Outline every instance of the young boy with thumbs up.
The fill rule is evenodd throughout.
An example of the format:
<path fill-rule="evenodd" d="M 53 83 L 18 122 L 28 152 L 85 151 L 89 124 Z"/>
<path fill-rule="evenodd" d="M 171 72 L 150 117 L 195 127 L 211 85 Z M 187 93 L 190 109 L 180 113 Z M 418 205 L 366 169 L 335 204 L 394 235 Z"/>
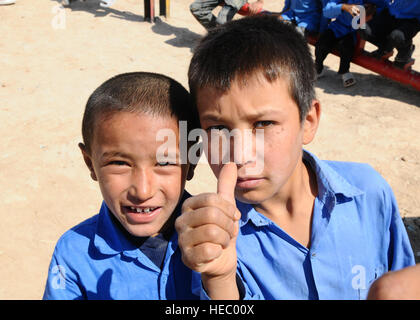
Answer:
<path fill-rule="evenodd" d="M 209 32 L 196 48 L 188 71 L 190 91 L 195 100 L 202 128 L 208 132 L 220 132 L 220 136 L 209 134 L 207 155 L 212 169 L 218 180 L 218 191 L 189 198 L 183 204 L 182 213 L 176 223 L 183 260 L 187 266 L 201 273 L 202 286 L 211 299 L 236 299 L 240 297 L 262 299 L 364 299 L 372 282 L 387 270 L 395 270 L 414 264 L 414 256 L 391 188 L 373 168 L 366 164 L 320 160 L 313 154 L 301 148 L 314 140 L 321 114 L 321 106 L 315 95 L 314 87 L 315 73 L 313 60 L 304 38 L 292 27 L 273 17 L 261 16 L 232 21 Z M 225 161 L 211 162 L 212 155 L 225 153 L 218 140 L 223 131 L 252 132 L 252 140 L 240 146 L 231 142 L 228 148 L 235 163 Z M 257 132 L 264 132 L 263 148 L 258 147 Z M 255 169 L 262 158 L 264 163 L 260 171 Z"/>
<path fill-rule="evenodd" d="M 198 117 L 191 103 L 188 91 L 178 82 L 162 74 L 143 72 L 131 72 L 118 75 L 104 82 L 92 93 L 87 102 L 82 123 L 83 143 L 78 144 L 93 181 L 98 182 L 103 198 L 99 213 L 80 223 L 63 234 L 57 242 L 51 260 L 43 298 L 47 300 L 124 300 L 128 299 L 149 300 L 200 299 L 200 275 L 191 271 L 182 262 L 177 243 L 178 237 L 174 229 L 174 219 L 180 214 L 181 204 L 189 195 L 184 189 L 186 182 L 193 177 L 195 164 L 185 161 L 181 144 L 180 124 L 184 124 L 188 133 L 199 126 Z"/>

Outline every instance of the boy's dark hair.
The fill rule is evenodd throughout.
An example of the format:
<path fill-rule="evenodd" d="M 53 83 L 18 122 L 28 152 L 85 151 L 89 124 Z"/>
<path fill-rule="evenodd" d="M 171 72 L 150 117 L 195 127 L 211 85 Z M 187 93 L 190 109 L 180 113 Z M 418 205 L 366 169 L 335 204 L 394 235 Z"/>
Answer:
<path fill-rule="evenodd" d="M 223 92 L 228 91 L 233 80 L 246 81 L 248 77 L 260 72 L 267 80 L 271 82 L 281 77 L 289 81 L 289 91 L 292 98 L 299 107 L 300 120 L 303 120 L 310 108 L 312 101 L 315 97 L 314 83 L 315 79 L 315 70 L 313 60 L 307 43 L 303 37 L 296 31 L 295 27 L 281 21 L 277 17 L 266 15 L 248 17 L 228 22 L 211 30 L 200 42 L 196 49 L 190 64 L 188 74 L 190 91 L 195 102 L 198 90 L 207 87 L 212 87 Z"/>
<path fill-rule="evenodd" d="M 94 128 L 99 117 L 111 115 L 116 112 L 128 112 L 141 113 L 158 116 L 170 116 L 174 117 L 179 121 L 187 121 L 188 131 L 199 127 L 199 122 L 197 112 L 192 106 L 192 100 L 187 90 L 178 82 L 164 75 L 146 72 L 132 72 L 118 75 L 106 81 L 92 93 L 87 102 L 82 122 L 82 135 L 87 152 L 91 152 L 91 144 L 94 132 Z"/>

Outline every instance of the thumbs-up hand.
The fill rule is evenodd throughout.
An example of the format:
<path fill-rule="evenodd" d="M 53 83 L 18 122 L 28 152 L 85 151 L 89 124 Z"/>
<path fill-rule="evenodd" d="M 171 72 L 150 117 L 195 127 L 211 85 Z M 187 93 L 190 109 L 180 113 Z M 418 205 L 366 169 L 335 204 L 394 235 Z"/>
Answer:
<path fill-rule="evenodd" d="M 223 166 L 219 174 L 217 189 L 217 193 L 205 193 L 187 199 L 182 206 L 182 215 L 174 222 L 178 234 L 183 263 L 191 269 L 201 273 L 203 284 L 209 296 L 213 299 L 235 299 L 239 298 L 236 282 L 236 268 L 237 264 L 236 243 L 239 227 L 240 211 L 236 208 L 234 195 L 237 177 L 237 168 L 235 163 L 228 163 Z"/>
<path fill-rule="evenodd" d="M 237 180 L 237 168 L 235 163 L 229 162 L 223 166 L 219 174 L 217 188 L 217 194 L 221 196 L 232 204 L 236 206 L 235 203 L 235 188 Z"/>

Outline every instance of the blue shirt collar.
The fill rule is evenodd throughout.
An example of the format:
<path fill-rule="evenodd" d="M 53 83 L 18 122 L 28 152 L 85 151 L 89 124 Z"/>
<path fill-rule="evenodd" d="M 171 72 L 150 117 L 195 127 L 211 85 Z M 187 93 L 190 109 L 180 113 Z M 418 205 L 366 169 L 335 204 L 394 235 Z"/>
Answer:
<path fill-rule="evenodd" d="M 93 241 L 94 245 L 99 252 L 105 255 L 116 255 L 122 253 L 127 256 L 135 258 L 137 257 L 138 251 L 135 245 L 130 241 L 119 227 L 115 223 L 111 216 L 113 214 L 109 209 L 104 201 L 103 202 L 99 213 L 97 226 Z"/>
<path fill-rule="evenodd" d="M 318 192 L 318 197 L 321 201 L 325 203 L 325 198 L 331 194 L 336 195 L 340 194 L 348 198 L 352 198 L 359 195 L 365 193 L 359 189 L 355 186 L 351 184 L 341 175 L 325 161 L 322 161 L 313 154 L 308 151 L 303 150 L 303 159 L 308 162 L 313 170 L 317 178 Z"/>
<path fill-rule="evenodd" d="M 109 209 L 103 200 L 98 218 L 98 221 L 93 241 L 94 245 L 99 252 L 105 255 L 113 255 L 122 254 L 128 257 L 135 258 L 142 254 L 138 248 L 126 235 L 121 226 L 117 226 L 111 215 L 113 214 Z M 191 196 L 187 191 L 185 191 L 173 213 L 177 216 L 181 214 L 181 207 L 184 200 Z M 172 247 L 177 245 L 177 234 L 175 231 L 169 242 Z"/>
<path fill-rule="evenodd" d="M 347 198 L 351 198 L 365 193 L 351 184 L 326 162 L 319 159 L 313 154 L 303 149 L 303 160 L 308 162 L 313 170 L 317 178 L 318 194 L 318 198 L 321 202 L 326 203 L 328 198 L 332 198 L 337 199 L 338 194 Z M 250 218 L 255 226 L 264 226 L 270 224 L 272 221 L 256 211 L 251 204 L 243 203 L 237 200 L 236 204 L 242 215 L 240 223 L 240 226 L 246 225 Z"/>

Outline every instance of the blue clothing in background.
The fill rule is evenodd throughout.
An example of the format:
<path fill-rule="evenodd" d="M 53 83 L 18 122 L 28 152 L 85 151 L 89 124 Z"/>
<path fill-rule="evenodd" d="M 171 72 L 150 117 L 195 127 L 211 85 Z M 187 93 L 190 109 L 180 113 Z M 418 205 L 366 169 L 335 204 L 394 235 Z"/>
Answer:
<path fill-rule="evenodd" d="M 398 19 L 410 19 L 415 18 L 419 20 L 420 22 L 420 1 L 418 0 L 395 0 L 393 1 L 388 1 L 388 6 L 390 14 Z"/>
<path fill-rule="evenodd" d="M 282 11 L 282 15 L 283 19 L 295 22 L 298 27 L 301 27 L 314 32 L 318 32 L 319 30 L 321 15 L 321 11 L 322 5 L 321 0 L 286 0 L 285 5 Z"/>
<path fill-rule="evenodd" d="M 376 7 L 376 12 L 378 12 L 387 7 L 389 0 L 365 0 L 365 4 L 366 3 L 374 4 Z"/>
<path fill-rule="evenodd" d="M 364 4 L 374 4 L 376 7 L 375 15 L 380 12 L 387 7 L 388 0 L 360 0 L 356 1 L 350 0 L 351 1 L 327 0 L 322 0 L 323 6 L 320 29 L 320 34 L 327 29 L 331 20 L 336 18 L 339 20 L 338 22 L 333 21 L 332 29 L 337 38 L 339 38 L 353 31 L 348 27 L 352 25 L 351 24 L 352 18 L 350 14 L 341 10 L 341 4 L 343 3 L 363 5 Z M 337 17 L 342 14 L 344 15 L 338 18 L 337 18 Z"/>
<path fill-rule="evenodd" d="M 348 34 L 353 33 L 356 31 L 352 26 L 353 17 L 348 12 L 342 11 L 342 3 L 350 4 L 363 5 L 364 1 L 362 0 L 332 0 L 327 2 L 323 8 L 323 16 L 329 19 L 336 19 L 330 23 L 328 27 L 332 30 L 337 38 L 341 38 Z"/>
<path fill-rule="evenodd" d="M 43 298 L 64 300 L 77 299 L 134 299 L 141 300 L 186 299 L 200 299 L 201 281 L 200 274 L 192 271 L 183 264 L 178 246 L 178 236 L 175 230 L 168 241 L 152 241 L 151 246 L 158 244 L 167 248 L 161 269 L 159 265 L 163 248 L 157 249 L 156 256 L 150 255 L 150 241 L 144 242 L 141 249 L 126 233 L 122 226 L 118 224 L 104 202 L 99 213 L 76 226 L 65 233 L 59 240 L 55 248 L 50 265 L 46 286 Z M 173 214 L 179 215 L 182 202 L 189 195 L 184 191 L 184 197 Z"/>
<path fill-rule="evenodd" d="M 314 204 L 310 245 L 309 249 L 296 241 L 276 224 L 258 212 L 250 205 L 237 201 L 237 205 L 242 214 L 240 222 L 240 231 L 237 241 L 238 271 L 247 289 L 246 299 L 366 299 L 369 287 L 373 281 L 389 270 L 397 270 L 414 264 L 414 257 L 406 231 L 399 213 L 393 193 L 389 185 L 373 168 L 366 164 L 330 161 L 321 161 L 309 152 L 304 151 L 304 161 L 310 165 L 317 177 L 318 193 Z"/>

